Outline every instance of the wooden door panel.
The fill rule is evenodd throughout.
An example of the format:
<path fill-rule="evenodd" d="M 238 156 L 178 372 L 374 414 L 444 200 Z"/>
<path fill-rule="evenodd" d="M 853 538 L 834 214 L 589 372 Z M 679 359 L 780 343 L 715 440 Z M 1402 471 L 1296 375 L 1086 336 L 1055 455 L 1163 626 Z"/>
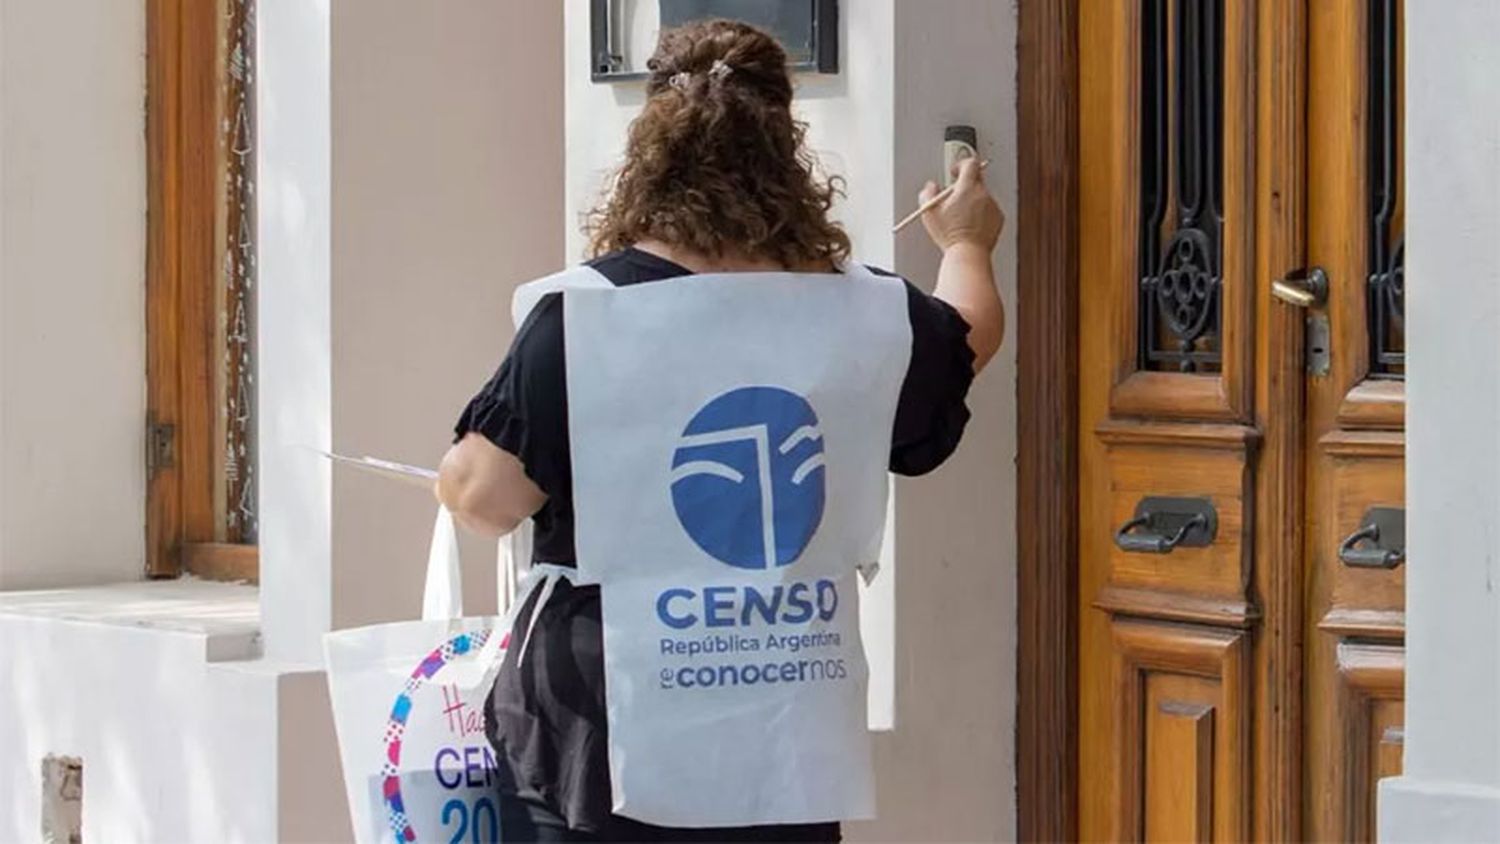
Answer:
<path fill-rule="evenodd" d="M 1334 764 L 1338 765 L 1342 799 L 1339 807 L 1345 840 L 1363 841 L 1375 839 L 1375 799 L 1379 778 L 1401 773 L 1404 663 L 1404 647 L 1362 643 L 1343 643 L 1337 649 L 1338 672 L 1341 683 L 1340 704 L 1345 723 Z"/>
<path fill-rule="evenodd" d="M 1401 188 L 1402 44 L 1399 37 L 1402 9 L 1400 0 L 1344 0 L 1334 3 L 1310 3 L 1309 100 L 1309 263 L 1325 268 L 1332 282 L 1329 300 L 1323 314 L 1330 324 L 1332 353 L 1329 373 L 1313 391 L 1328 393 L 1322 403 L 1337 402 L 1334 423 L 1343 428 L 1397 430 L 1404 427 L 1404 343 L 1396 315 L 1373 310 L 1388 310 L 1391 298 L 1384 293 L 1391 281 L 1404 286 Z M 1385 343 L 1375 336 L 1383 331 L 1391 335 Z M 1378 206 L 1387 204 L 1390 210 L 1382 217 Z"/>
<path fill-rule="evenodd" d="M 1308 640 L 1305 759 L 1311 811 L 1307 819 L 1310 839 L 1351 841 L 1373 841 L 1377 780 L 1400 771 L 1402 714 L 1405 562 L 1392 569 L 1350 567 L 1339 559 L 1338 546 L 1359 527 L 1371 506 L 1402 506 L 1404 491 L 1404 439 L 1399 431 L 1352 431 L 1339 429 L 1321 439 L 1322 455 L 1311 468 L 1329 495 L 1313 505 L 1323 516 L 1309 541 L 1309 561 L 1313 568 L 1310 611 L 1318 621 Z"/>
<path fill-rule="evenodd" d="M 1361 380 L 1346 393 L 1338 411 L 1337 421 L 1339 425 L 1351 429 L 1404 430 L 1405 398 L 1405 380 L 1367 379 Z"/>
<path fill-rule="evenodd" d="M 1248 635 L 1241 631 L 1120 619 L 1111 625 L 1116 656 L 1113 674 L 1118 705 L 1117 792 L 1114 809 L 1114 839 L 1124 841 L 1244 841 L 1249 835 L 1249 738 Z"/>
<path fill-rule="evenodd" d="M 1322 522 L 1320 535 L 1315 540 L 1322 554 L 1328 581 L 1328 606 L 1318 625 L 1323 632 L 1337 635 L 1400 640 L 1404 629 L 1405 563 L 1389 569 L 1355 567 L 1340 562 L 1337 550 L 1344 540 L 1362 527 L 1367 512 L 1376 507 L 1401 508 L 1404 500 L 1404 438 L 1397 432 L 1339 430 L 1321 439 L 1323 469 L 1328 475 L 1330 499 L 1322 503 L 1330 517 Z"/>
<path fill-rule="evenodd" d="M 1247 503 L 1250 487 L 1248 457 L 1253 441 L 1250 428 L 1222 425 L 1142 425 L 1114 423 L 1100 428 L 1097 436 L 1105 444 L 1109 475 L 1109 525 L 1122 526 L 1132 519 L 1138 504 L 1145 498 L 1157 496 L 1209 499 L 1218 515 L 1215 541 L 1206 547 L 1181 547 L 1168 554 L 1145 554 L 1110 548 L 1108 586 L 1097 602 L 1112 612 L 1241 626 L 1252 613 L 1245 597 L 1250 568 Z"/>
<path fill-rule="evenodd" d="M 1278 304 L 1271 294 L 1272 280 L 1305 263 L 1307 0 L 1260 0 L 1257 24 L 1256 224 L 1257 270 L 1255 385 L 1255 420 L 1262 436 L 1254 460 L 1256 478 L 1253 590 L 1259 613 L 1254 661 L 1254 841 L 1293 841 L 1302 839 L 1302 693 L 1305 505 L 1304 314 Z"/>
<path fill-rule="evenodd" d="M 1116 417 L 1249 421 L 1254 288 L 1253 205 L 1253 5 L 1247 0 L 1143 0 L 1124 3 L 1084 3 L 1081 25 L 1096 28 L 1107 50 L 1108 78 L 1097 80 L 1112 108 L 1102 117 L 1115 142 L 1083 153 L 1108 160 L 1094 189 L 1110 204 L 1112 229 L 1098 257 L 1112 340 L 1108 347 L 1111 413 Z"/>
<path fill-rule="evenodd" d="M 1400 768 L 1404 567 L 1350 566 L 1338 551 L 1372 509 L 1404 506 L 1404 433 L 1401 0 L 1080 0 L 1079 11 L 1079 770 L 1080 834 L 1088 839 L 1366 840 L 1373 835 L 1375 783 Z M 1219 517 L 1213 544 L 1145 554 L 1141 543 L 1116 544 L 1114 532 L 1133 518 L 1143 497 L 1208 498 Z M 1302 311 L 1272 298 L 1273 281 L 1316 265 L 1329 276 L 1328 299 Z"/>
<path fill-rule="evenodd" d="M 1324 269 L 1330 282 L 1327 306 L 1310 313 L 1309 319 L 1326 321 L 1330 354 L 1326 367 L 1307 377 L 1307 627 L 1304 655 L 1304 788 L 1306 837 L 1319 840 L 1372 841 L 1377 781 L 1400 767 L 1405 562 L 1391 568 L 1359 568 L 1340 561 L 1339 545 L 1363 524 L 1370 507 L 1404 507 L 1404 369 L 1400 318 L 1404 286 L 1401 195 L 1401 1 L 1395 0 L 1308 3 L 1309 44 L 1307 261 Z"/>
<path fill-rule="evenodd" d="M 1080 513 L 1080 835 L 1088 840 L 1244 840 L 1252 833 L 1252 642 L 1258 611 L 1252 591 L 1256 452 L 1262 432 L 1254 422 L 1257 274 L 1256 262 L 1256 4 L 1247 0 L 1083 0 L 1079 6 L 1080 186 Z M 1218 525 L 1211 544 L 1152 552 L 1120 546 L 1115 533 L 1134 519 L 1144 498 L 1208 499 Z"/>
<path fill-rule="evenodd" d="M 1144 759 L 1142 792 L 1145 796 L 1144 817 L 1144 839 L 1150 841 L 1211 841 L 1213 806 L 1216 684 L 1204 678 L 1169 676 L 1147 676 L 1144 714 Z"/>

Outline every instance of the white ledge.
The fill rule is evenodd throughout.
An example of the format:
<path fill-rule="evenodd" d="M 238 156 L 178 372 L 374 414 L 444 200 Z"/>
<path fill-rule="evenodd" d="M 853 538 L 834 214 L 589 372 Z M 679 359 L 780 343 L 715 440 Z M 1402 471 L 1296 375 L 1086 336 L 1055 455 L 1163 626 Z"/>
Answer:
<path fill-rule="evenodd" d="M 0 592 L 0 617 L 23 617 L 49 619 L 65 623 L 117 626 L 199 636 L 205 639 L 205 656 L 209 662 L 250 659 L 261 656 L 259 594 L 256 586 L 182 578 L 177 580 L 147 581 L 65 589 Z"/>
<path fill-rule="evenodd" d="M 1379 840 L 1389 842 L 1492 842 L 1500 839 L 1500 789 L 1487 785 L 1423 780 L 1407 776 L 1381 779 L 1378 794 Z"/>

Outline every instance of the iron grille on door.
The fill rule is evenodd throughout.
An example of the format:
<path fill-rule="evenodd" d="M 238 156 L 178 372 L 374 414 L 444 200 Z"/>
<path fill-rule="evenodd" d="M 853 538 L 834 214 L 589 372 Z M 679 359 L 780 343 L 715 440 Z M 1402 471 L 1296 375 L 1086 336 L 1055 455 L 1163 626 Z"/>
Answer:
<path fill-rule="evenodd" d="M 1398 153 L 1401 122 L 1398 81 L 1401 71 L 1396 0 L 1369 0 L 1368 95 L 1369 135 L 1369 207 L 1370 267 L 1367 314 L 1371 347 L 1371 373 L 1377 377 L 1404 378 L 1404 234 L 1402 222 Z"/>
<path fill-rule="evenodd" d="M 225 117 L 221 126 L 220 153 L 224 168 L 224 222 L 221 234 L 222 263 L 218 294 L 221 341 L 216 352 L 220 357 L 219 440 L 221 451 L 216 482 L 216 510 L 226 542 L 252 544 L 257 540 L 255 409 L 255 283 L 256 279 L 255 64 L 255 0 L 233 0 L 227 11 L 228 56 L 224 81 Z"/>
<path fill-rule="evenodd" d="M 1223 116 L 1223 0 L 1144 0 L 1142 8 L 1140 72 L 1140 177 L 1139 330 L 1140 368 L 1184 372 L 1218 372 L 1222 363 L 1220 350 L 1223 217 L 1222 138 Z"/>

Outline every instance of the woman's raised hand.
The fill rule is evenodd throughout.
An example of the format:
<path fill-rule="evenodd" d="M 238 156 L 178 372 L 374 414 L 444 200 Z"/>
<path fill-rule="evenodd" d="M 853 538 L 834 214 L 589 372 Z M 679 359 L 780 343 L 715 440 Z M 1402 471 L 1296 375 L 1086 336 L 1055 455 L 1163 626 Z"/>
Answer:
<path fill-rule="evenodd" d="M 967 243 L 979 246 L 987 253 L 994 250 L 1004 226 L 1004 214 L 984 183 L 982 166 L 977 158 L 968 158 L 957 164 L 958 175 L 951 194 L 944 200 L 924 213 L 922 219 L 927 232 L 936 245 L 945 252 L 956 244 Z M 920 202 L 925 203 L 938 194 L 939 188 L 934 182 L 928 182 L 920 194 Z"/>
<path fill-rule="evenodd" d="M 950 304 L 963 318 L 970 328 L 968 341 L 975 354 L 974 368 L 977 373 L 997 352 L 1004 336 L 1004 307 L 997 290 L 992 255 L 1004 226 L 1004 215 L 983 181 L 983 168 L 978 160 L 971 158 L 960 163 L 958 177 L 951 194 L 923 215 L 924 224 L 931 238 L 943 252 L 934 296 Z M 938 195 L 937 185 L 929 183 L 922 192 L 924 202 Z"/>

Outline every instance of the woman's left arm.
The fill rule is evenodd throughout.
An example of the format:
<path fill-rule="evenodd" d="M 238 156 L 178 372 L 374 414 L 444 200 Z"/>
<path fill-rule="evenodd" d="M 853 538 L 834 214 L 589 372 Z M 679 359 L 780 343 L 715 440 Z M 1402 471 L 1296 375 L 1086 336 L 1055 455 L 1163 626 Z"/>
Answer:
<path fill-rule="evenodd" d="M 435 493 L 439 501 L 447 507 L 461 524 L 471 531 L 493 537 L 505 536 L 541 508 L 548 497 L 526 473 L 524 465 L 517 457 L 497 446 L 481 434 L 470 432 L 449 449 L 441 463 Z"/>

